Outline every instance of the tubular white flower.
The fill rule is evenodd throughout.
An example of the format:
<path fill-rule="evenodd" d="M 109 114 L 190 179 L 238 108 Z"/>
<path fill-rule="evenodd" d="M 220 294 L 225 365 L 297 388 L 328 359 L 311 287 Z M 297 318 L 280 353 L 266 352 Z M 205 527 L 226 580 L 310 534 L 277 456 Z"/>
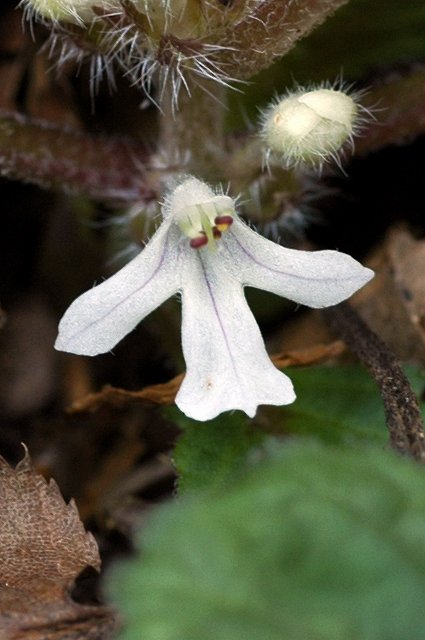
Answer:
<path fill-rule="evenodd" d="M 283 405 L 294 401 L 295 395 L 289 378 L 275 368 L 268 357 L 258 326 L 244 298 L 243 289 L 245 285 L 261 288 L 313 307 L 323 307 L 335 304 L 347 298 L 370 280 L 374 273 L 347 255 L 333 251 L 307 252 L 287 249 L 261 237 L 238 218 L 234 210 L 234 203 L 228 196 L 216 195 L 206 184 L 189 176 L 167 198 L 163 208 L 164 221 L 141 254 L 111 278 L 79 297 L 70 307 L 60 322 L 56 349 L 81 354 L 94 355 L 108 351 L 144 317 L 177 291 L 182 296 L 182 342 L 187 372 L 176 398 L 176 405 L 188 416 L 201 421 L 211 419 L 225 410 L 240 409 L 253 417 L 259 404 Z"/>
<path fill-rule="evenodd" d="M 272 154 L 281 159 L 285 165 L 290 167 L 300 164 L 320 164 L 330 157 L 334 157 L 347 140 L 351 140 L 356 131 L 359 109 L 354 98 L 340 89 L 322 87 L 308 91 L 300 90 L 276 101 L 263 112 L 261 122 L 261 136 L 265 144 L 266 161 Z"/>

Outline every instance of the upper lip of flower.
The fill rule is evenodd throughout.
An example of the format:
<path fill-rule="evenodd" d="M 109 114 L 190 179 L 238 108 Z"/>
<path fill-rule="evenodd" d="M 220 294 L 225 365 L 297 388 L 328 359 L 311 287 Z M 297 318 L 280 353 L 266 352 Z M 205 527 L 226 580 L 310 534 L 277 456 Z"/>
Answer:
<path fill-rule="evenodd" d="M 206 247 L 193 250 L 172 215 L 167 215 L 159 228 L 145 248 L 139 255 L 111 278 L 77 298 L 62 318 L 55 347 L 60 350 L 87 355 L 96 355 L 110 350 L 147 315 L 175 293 L 180 292 L 182 299 L 182 342 L 187 371 L 175 402 L 190 417 L 200 420 L 209 420 L 225 410 L 242 409 L 252 418 L 259 404 L 288 404 L 296 398 L 289 378 L 275 368 L 268 357 L 259 328 L 246 302 L 243 292 L 244 285 L 260 288 L 312 307 L 325 307 L 339 303 L 363 286 L 373 275 L 372 271 L 364 267 L 348 255 L 334 251 L 307 252 L 284 248 L 260 236 L 235 215 L 233 224 L 217 244 L 217 251 L 213 252 Z"/>

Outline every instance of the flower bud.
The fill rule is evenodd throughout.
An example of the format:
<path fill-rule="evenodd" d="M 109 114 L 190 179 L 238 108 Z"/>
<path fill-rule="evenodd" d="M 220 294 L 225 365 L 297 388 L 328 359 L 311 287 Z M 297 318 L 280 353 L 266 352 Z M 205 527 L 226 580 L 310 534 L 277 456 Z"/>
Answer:
<path fill-rule="evenodd" d="M 345 142 L 351 139 L 354 131 L 358 114 L 358 108 L 353 98 L 340 90 L 325 88 L 320 88 L 309 92 L 300 91 L 284 98 L 273 104 L 263 113 L 261 134 L 266 146 L 266 160 L 272 154 L 276 155 L 281 158 L 286 166 L 295 166 L 299 164 L 320 164 L 330 157 L 334 157 Z"/>
<path fill-rule="evenodd" d="M 22 0 L 21 4 L 29 12 L 55 22 L 63 21 L 64 22 L 79 24 L 89 21 L 93 18 L 92 6 L 96 4 L 96 0 Z"/>
<path fill-rule="evenodd" d="M 145 25 L 146 30 L 150 37 L 159 41 L 166 34 L 170 34 L 175 37 L 181 39 L 192 39 L 205 35 L 205 18 L 202 6 L 199 0 L 130 0 L 136 9 L 145 17 L 147 21 Z"/>
<path fill-rule="evenodd" d="M 153 34 L 159 37 L 168 34 L 183 40 L 191 40 L 206 37 L 216 28 L 235 21 L 246 12 L 245 2 L 238 2 L 227 4 L 225 0 L 131 0 L 137 10 L 146 16 Z"/>

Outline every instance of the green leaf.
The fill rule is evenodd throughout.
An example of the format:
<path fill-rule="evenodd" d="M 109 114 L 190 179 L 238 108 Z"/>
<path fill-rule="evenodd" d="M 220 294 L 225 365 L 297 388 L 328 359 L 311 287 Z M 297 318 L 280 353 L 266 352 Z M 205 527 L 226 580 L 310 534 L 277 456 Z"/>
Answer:
<path fill-rule="evenodd" d="M 248 419 L 242 412 L 226 413 L 211 421 L 203 423 L 189 419 L 176 409 L 167 409 L 166 414 L 184 432 L 177 444 L 173 458 L 179 477 L 179 492 L 226 486 L 236 472 L 245 472 L 245 465 L 250 452 L 261 455 L 261 446 L 267 434 L 278 435 L 306 435 L 330 444 L 370 444 L 386 446 L 388 442 L 388 432 L 386 427 L 382 400 L 377 386 L 365 368 L 360 365 L 329 367 L 322 366 L 290 369 L 286 372 L 292 380 L 297 394 L 297 400 L 291 405 L 280 407 L 262 407 L 254 420 Z M 409 367 L 406 371 L 416 392 L 420 393 L 424 385 L 424 376 L 418 368 Z"/>
<path fill-rule="evenodd" d="M 297 394 L 297 400 L 291 405 L 281 408 L 266 408 L 264 412 L 270 425 L 281 424 L 286 432 L 293 434 L 315 436 L 328 443 L 334 444 L 347 443 L 365 443 L 385 446 L 388 442 L 388 433 L 385 421 L 383 404 L 377 385 L 366 369 L 360 365 L 334 367 L 316 367 L 288 370 Z M 419 368 L 411 366 L 404 369 L 415 392 L 420 395 L 424 385 L 424 376 Z M 268 429 L 266 422 L 262 428 Z"/>
<path fill-rule="evenodd" d="M 366 369 L 359 365 L 328 367 L 323 366 L 299 369 L 292 369 L 288 372 L 293 382 L 297 395 L 297 400 L 292 405 L 277 409 L 271 408 L 266 410 L 266 414 L 272 423 L 282 424 L 286 432 L 293 434 L 315 436 L 328 443 L 368 442 L 372 444 L 385 445 L 388 440 L 388 433 L 386 428 L 383 405 L 378 388 Z"/>
<path fill-rule="evenodd" d="M 383 640 L 423 640 L 425 624 L 423 597 L 425 590 L 425 479 L 424 469 L 389 452 L 329 447 L 309 443 L 289 445 L 257 466 L 225 492 L 202 493 L 161 509 L 148 526 L 143 537 L 143 554 L 115 569 L 110 576 L 109 589 L 126 622 L 120 640 Z"/>
<path fill-rule="evenodd" d="M 167 411 L 167 415 L 183 430 L 183 434 L 178 441 L 173 456 L 174 463 L 179 475 L 179 491 L 182 492 L 210 487 L 211 488 L 224 486 L 229 477 L 239 468 L 244 465 L 248 452 L 260 445 L 266 436 L 255 429 L 251 421 L 241 412 L 235 412 L 231 414 L 224 414 L 213 420 L 201 423 L 190 419 L 176 409 Z"/>

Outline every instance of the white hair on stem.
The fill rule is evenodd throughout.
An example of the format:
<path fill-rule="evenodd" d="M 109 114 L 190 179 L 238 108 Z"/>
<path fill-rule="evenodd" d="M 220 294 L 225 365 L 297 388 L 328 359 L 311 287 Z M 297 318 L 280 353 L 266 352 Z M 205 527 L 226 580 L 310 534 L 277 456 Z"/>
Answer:
<path fill-rule="evenodd" d="M 97 92 L 101 81 L 106 78 L 111 89 L 115 88 L 114 69 L 119 68 L 132 85 L 144 91 L 152 102 L 160 107 L 166 93 L 171 95 L 173 109 L 177 108 L 179 92 L 183 89 L 190 94 L 188 78 L 204 87 L 206 79 L 229 88 L 238 81 L 227 74 L 222 66 L 216 60 L 216 56 L 224 50 L 233 48 L 208 42 L 208 25 L 204 25 L 206 33 L 198 37 L 178 37 L 166 29 L 173 27 L 171 17 L 176 18 L 176 13 L 170 0 L 157 0 L 158 5 L 146 0 L 119 3 L 115 0 L 97 4 L 91 0 L 77 0 L 65 3 L 60 0 L 23 0 L 25 17 L 31 23 L 35 20 L 50 27 L 51 35 L 45 47 L 58 70 L 73 60 L 79 66 L 90 60 L 92 96 Z M 159 6 L 162 13 L 159 18 L 164 22 L 162 35 L 144 30 L 141 25 L 140 16 L 152 23 L 154 14 L 151 12 Z M 54 14 L 38 11 L 41 4 L 61 8 Z M 175 21 L 176 29 L 180 25 Z M 168 86 L 172 91 L 166 92 Z"/>

